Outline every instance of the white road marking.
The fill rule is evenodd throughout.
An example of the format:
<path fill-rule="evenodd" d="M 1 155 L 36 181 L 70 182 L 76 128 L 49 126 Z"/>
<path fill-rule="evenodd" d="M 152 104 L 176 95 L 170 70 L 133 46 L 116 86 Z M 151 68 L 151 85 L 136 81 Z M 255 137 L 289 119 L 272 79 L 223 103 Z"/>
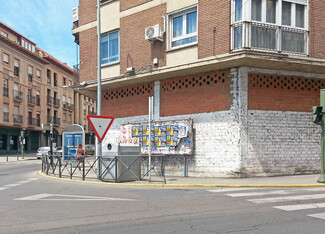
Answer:
<path fill-rule="evenodd" d="M 39 180 L 39 178 L 28 178 L 30 179 L 26 179 L 29 181 Z"/>
<path fill-rule="evenodd" d="M 8 187 L 0 187 L 0 191 L 3 190 L 8 189 Z"/>
<path fill-rule="evenodd" d="M 316 214 L 310 214 L 306 216 L 317 218 L 322 219 L 324 220 L 325 218 L 325 213 L 318 213 Z"/>
<path fill-rule="evenodd" d="M 240 187 L 238 188 L 219 188 L 211 190 L 206 190 L 209 192 L 217 193 L 226 192 L 231 192 L 242 191 L 257 190 L 261 190 L 264 188 L 248 188 Z"/>
<path fill-rule="evenodd" d="M 317 199 L 320 199 L 325 198 L 325 194 L 314 194 L 310 195 L 300 195 L 290 196 L 276 197 L 266 198 L 254 199 L 250 199 L 246 200 L 256 204 L 269 203 L 283 202 L 292 201 Z"/>
<path fill-rule="evenodd" d="M 225 195 L 232 197 L 240 197 L 257 196 L 261 196 L 275 194 L 282 195 L 292 193 L 293 191 L 278 190 L 278 191 L 259 192 L 244 193 L 240 193 L 226 194 Z"/>
<path fill-rule="evenodd" d="M 6 187 L 13 187 L 21 185 L 16 183 L 14 184 L 3 185 Z"/>
<path fill-rule="evenodd" d="M 21 198 L 17 198 L 13 200 L 24 200 L 35 201 L 39 200 L 52 201 L 103 201 L 107 200 L 122 201 L 135 201 L 135 199 L 116 198 L 108 197 L 102 197 L 86 196 L 72 195 L 52 194 L 39 194 L 37 195 L 29 196 Z M 60 198 L 55 198 L 55 197 L 59 197 Z"/>
<path fill-rule="evenodd" d="M 32 182 L 30 181 L 20 181 L 16 183 L 21 184 Z"/>
<path fill-rule="evenodd" d="M 325 208 L 325 203 L 311 203 L 309 204 L 303 204 L 293 205 L 277 206 L 273 206 L 273 208 L 279 209 L 287 211 L 293 211 L 302 210 L 318 208 Z"/>

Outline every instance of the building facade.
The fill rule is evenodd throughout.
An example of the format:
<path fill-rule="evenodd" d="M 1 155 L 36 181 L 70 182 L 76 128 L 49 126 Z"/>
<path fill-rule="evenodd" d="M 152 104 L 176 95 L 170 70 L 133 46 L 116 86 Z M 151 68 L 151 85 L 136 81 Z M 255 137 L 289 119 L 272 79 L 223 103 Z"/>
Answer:
<path fill-rule="evenodd" d="M 76 72 L 65 64 L 61 62 L 36 46 L 36 44 L 0 21 L 0 53 L 1 59 L 0 66 L 1 86 L 0 95 L 3 97 L 0 103 L 1 112 L 0 113 L 0 154 L 13 154 L 21 152 L 23 146 L 24 152 L 35 152 L 41 146 L 45 146 L 50 145 L 51 141 L 50 124 L 53 124 L 53 132 L 54 142 L 57 146 L 61 146 L 61 134 L 64 128 L 69 125 L 75 123 L 75 110 L 81 108 L 75 106 L 75 98 L 78 98 L 78 104 L 83 102 L 84 97 L 79 94 L 75 95 L 73 89 L 68 86 L 73 86 L 76 82 Z"/>
<path fill-rule="evenodd" d="M 154 122 L 191 119 L 193 123 L 193 153 L 187 156 L 186 170 L 190 176 L 251 176 L 308 173 L 320 172 L 320 129 L 311 122 L 311 107 L 319 104 L 319 90 L 325 88 L 325 56 L 324 35 L 325 20 L 322 13 L 325 8 L 325 2 L 318 0 L 175 0 L 111 0 L 101 2 L 101 30 L 102 114 L 116 117 L 106 140 L 118 145 L 121 135 L 121 125 L 129 123 L 142 123 L 148 121 L 148 97 L 154 96 Z M 97 29 L 96 1 L 79 0 L 78 17 L 76 17 L 72 32 L 80 46 L 80 82 L 84 82 L 77 92 L 96 99 Z M 175 175 L 182 175 L 185 167 L 183 157 L 171 156 L 165 158 L 166 172 Z"/>

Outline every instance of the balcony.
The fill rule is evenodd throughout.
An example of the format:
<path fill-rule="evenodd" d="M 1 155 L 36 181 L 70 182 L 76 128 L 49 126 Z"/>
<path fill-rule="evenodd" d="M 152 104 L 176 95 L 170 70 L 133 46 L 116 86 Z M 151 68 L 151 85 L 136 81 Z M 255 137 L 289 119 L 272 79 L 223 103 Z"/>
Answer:
<path fill-rule="evenodd" d="M 91 115 L 97 115 L 97 113 L 92 111 L 88 111 L 88 114 Z"/>
<path fill-rule="evenodd" d="M 28 116 L 27 121 L 28 125 L 31 126 L 40 126 L 40 120 L 35 118 L 29 117 Z"/>
<path fill-rule="evenodd" d="M 23 124 L 23 115 L 13 114 L 13 123 L 15 124 L 19 124 L 19 125 Z"/>
<path fill-rule="evenodd" d="M 60 107 L 60 100 L 52 97 L 51 96 L 47 96 L 47 103 L 48 105 L 52 105 L 52 104 L 57 107 Z"/>
<path fill-rule="evenodd" d="M 8 87 L 3 87 L 3 96 L 8 97 L 9 97 L 9 92 Z"/>
<path fill-rule="evenodd" d="M 60 125 L 60 121 L 61 123 L 60 118 L 54 117 L 53 117 L 53 125 Z M 49 116 L 48 114 L 47 119 L 47 123 L 50 124 L 52 123 L 52 116 Z"/>
<path fill-rule="evenodd" d="M 19 76 L 19 67 L 16 67 L 15 65 L 14 70 L 14 74 L 15 76 Z"/>
<path fill-rule="evenodd" d="M 28 74 L 28 80 L 29 82 L 33 82 L 33 75 L 32 74 Z"/>
<path fill-rule="evenodd" d="M 31 95 L 27 95 L 28 104 L 32 105 L 36 105 L 36 97 L 35 97 Z"/>
<path fill-rule="evenodd" d="M 9 112 L 3 112 L 3 121 L 8 122 L 9 122 Z"/>
<path fill-rule="evenodd" d="M 67 110 L 72 111 L 74 110 L 74 105 L 69 103 L 63 102 L 63 108 Z"/>
<path fill-rule="evenodd" d="M 14 101 L 17 101 L 22 102 L 23 100 L 23 92 L 16 90 L 14 90 Z"/>
<path fill-rule="evenodd" d="M 244 21 L 242 22 L 236 23 L 231 26 L 232 30 L 232 50 L 235 51 L 240 50 L 245 48 L 249 48 L 253 50 L 262 51 L 270 51 L 282 53 L 287 53 L 301 55 L 307 55 L 307 49 L 308 31 L 303 29 L 292 28 L 270 24 L 251 22 Z"/>

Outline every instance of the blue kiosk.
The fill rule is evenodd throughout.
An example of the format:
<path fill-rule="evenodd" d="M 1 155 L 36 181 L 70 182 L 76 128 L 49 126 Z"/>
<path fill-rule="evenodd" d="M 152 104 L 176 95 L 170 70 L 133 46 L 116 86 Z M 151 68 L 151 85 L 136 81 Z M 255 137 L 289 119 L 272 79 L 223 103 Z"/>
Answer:
<path fill-rule="evenodd" d="M 81 125 L 75 124 L 74 124 L 65 128 L 62 133 L 63 139 L 62 145 L 63 153 L 63 161 L 68 161 L 72 159 L 75 156 L 78 145 L 80 142 L 84 148 L 85 144 L 85 134 L 84 129 Z"/>

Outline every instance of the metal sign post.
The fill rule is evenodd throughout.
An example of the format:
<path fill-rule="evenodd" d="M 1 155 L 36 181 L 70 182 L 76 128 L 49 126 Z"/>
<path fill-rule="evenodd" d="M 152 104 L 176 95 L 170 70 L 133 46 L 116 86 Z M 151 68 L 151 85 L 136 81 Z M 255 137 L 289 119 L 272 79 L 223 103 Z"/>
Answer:
<path fill-rule="evenodd" d="M 148 123 L 149 121 L 148 127 L 149 125 L 149 146 L 148 155 L 149 159 L 147 160 L 149 160 L 148 165 L 149 163 L 149 180 L 151 183 L 151 125 L 153 117 L 153 97 L 149 97 L 149 119 Z"/>

